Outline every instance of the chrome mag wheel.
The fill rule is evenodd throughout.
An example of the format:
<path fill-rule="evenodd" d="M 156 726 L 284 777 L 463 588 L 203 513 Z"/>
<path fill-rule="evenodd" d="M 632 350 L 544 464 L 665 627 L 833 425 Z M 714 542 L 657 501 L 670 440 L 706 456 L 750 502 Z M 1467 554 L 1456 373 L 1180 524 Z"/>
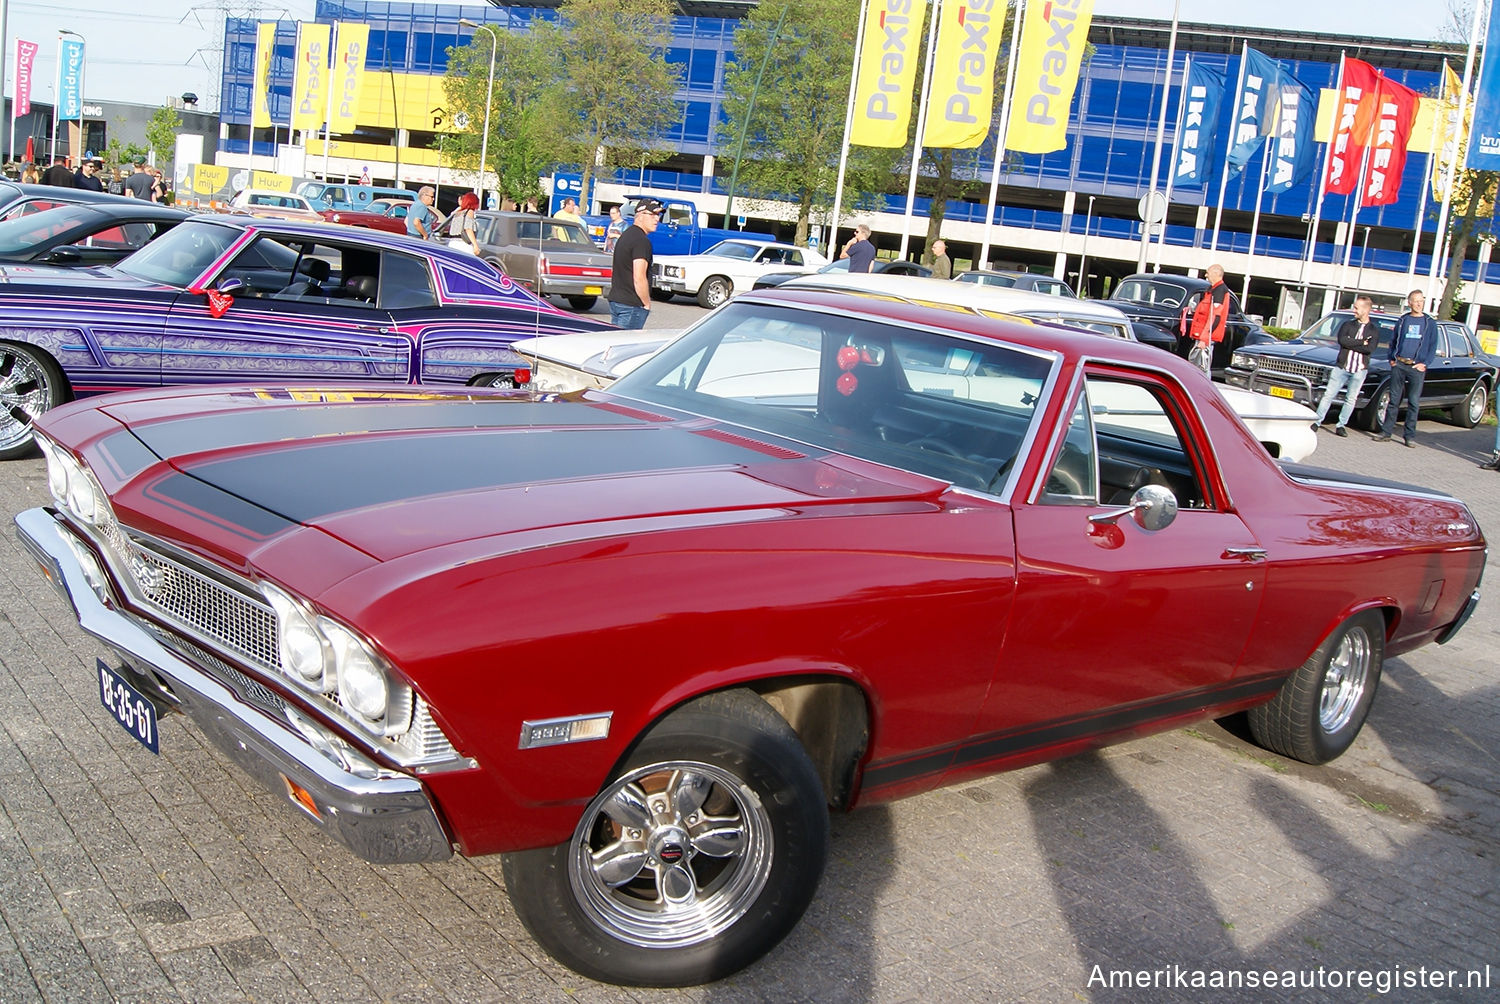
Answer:
<path fill-rule="evenodd" d="M 1350 721 L 1364 694 L 1372 665 L 1372 645 L 1369 637 L 1363 629 L 1356 627 L 1344 633 L 1330 659 L 1323 678 L 1320 700 L 1319 720 L 1324 732 L 1331 734 L 1343 729 Z"/>

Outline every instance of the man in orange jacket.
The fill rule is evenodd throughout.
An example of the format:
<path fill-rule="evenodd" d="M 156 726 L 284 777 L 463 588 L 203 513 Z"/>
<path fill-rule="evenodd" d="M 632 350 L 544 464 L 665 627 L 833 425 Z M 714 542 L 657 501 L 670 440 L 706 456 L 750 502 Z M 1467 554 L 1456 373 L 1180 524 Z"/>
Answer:
<path fill-rule="evenodd" d="M 1214 344 L 1222 341 L 1227 330 L 1230 307 L 1230 293 L 1224 282 L 1224 271 L 1221 265 L 1215 264 L 1207 268 L 1206 277 L 1210 286 L 1202 295 L 1193 313 L 1188 333 L 1194 344 L 1189 353 L 1189 361 L 1198 364 L 1206 374 L 1212 375 L 1213 349 Z"/>

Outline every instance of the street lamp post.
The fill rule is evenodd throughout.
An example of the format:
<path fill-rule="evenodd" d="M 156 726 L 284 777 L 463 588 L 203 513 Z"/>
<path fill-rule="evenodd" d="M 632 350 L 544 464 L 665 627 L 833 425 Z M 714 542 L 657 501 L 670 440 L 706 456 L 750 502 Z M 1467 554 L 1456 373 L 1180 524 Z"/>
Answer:
<path fill-rule="evenodd" d="M 61 111 L 62 61 L 61 44 L 63 36 L 75 37 L 86 46 L 86 40 L 82 34 L 72 30 L 59 28 L 58 62 L 52 123 L 50 156 L 54 162 L 57 158 L 57 132 Z M 80 110 L 79 117 L 81 146 L 84 136 L 84 116 L 82 111 L 84 75 L 84 68 L 81 63 L 79 77 L 79 92 Z"/>
<path fill-rule="evenodd" d="M 490 126 L 490 113 L 493 100 L 493 83 L 498 43 L 498 38 L 493 28 L 480 24 L 468 19 L 460 19 L 459 24 L 465 27 L 488 32 L 492 40 L 492 49 L 489 67 L 489 71 L 479 170 L 474 190 L 476 196 L 481 195 L 487 166 L 487 148 Z"/>
<path fill-rule="evenodd" d="M 1356 294 L 1362 291 L 1363 287 L 1363 280 L 1368 250 L 1369 237 L 1371 226 L 1365 226 L 1359 270 L 1358 274 Z"/>
<path fill-rule="evenodd" d="M 1078 291 L 1081 297 L 1087 298 L 1087 265 L 1088 257 L 1087 252 L 1092 216 L 1092 211 L 1095 199 L 1095 195 L 1089 195 L 1088 200 L 1088 208 L 1086 217 L 1085 230 L 1079 273 Z"/>

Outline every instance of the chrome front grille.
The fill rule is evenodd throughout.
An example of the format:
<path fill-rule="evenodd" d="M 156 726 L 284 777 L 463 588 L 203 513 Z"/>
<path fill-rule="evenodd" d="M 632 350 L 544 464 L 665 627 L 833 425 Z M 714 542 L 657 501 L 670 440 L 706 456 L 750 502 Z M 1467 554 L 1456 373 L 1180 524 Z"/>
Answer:
<path fill-rule="evenodd" d="M 129 572 L 139 599 L 168 621 L 256 665 L 277 673 L 281 671 L 274 613 L 269 604 L 133 540 L 128 554 Z"/>
<path fill-rule="evenodd" d="M 1320 364 L 1266 355 L 1256 355 L 1256 372 L 1276 376 L 1285 376 L 1305 379 L 1315 387 L 1326 383 L 1329 371 L 1328 367 Z"/>

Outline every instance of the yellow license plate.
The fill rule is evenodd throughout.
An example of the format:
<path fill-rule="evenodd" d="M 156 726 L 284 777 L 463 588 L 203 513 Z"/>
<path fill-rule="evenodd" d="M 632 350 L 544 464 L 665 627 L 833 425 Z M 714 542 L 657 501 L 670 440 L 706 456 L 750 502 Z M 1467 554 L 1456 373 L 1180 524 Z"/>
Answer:
<path fill-rule="evenodd" d="M 602 287 L 598 286 L 586 286 L 584 289 L 584 293 L 588 295 L 602 295 Z"/>
<path fill-rule="evenodd" d="M 1294 391 L 1290 388 L 1276 387 L 1269 388 L 1269 394 L 1280 398 L 1293 399 L 1295 395 Z"/>

